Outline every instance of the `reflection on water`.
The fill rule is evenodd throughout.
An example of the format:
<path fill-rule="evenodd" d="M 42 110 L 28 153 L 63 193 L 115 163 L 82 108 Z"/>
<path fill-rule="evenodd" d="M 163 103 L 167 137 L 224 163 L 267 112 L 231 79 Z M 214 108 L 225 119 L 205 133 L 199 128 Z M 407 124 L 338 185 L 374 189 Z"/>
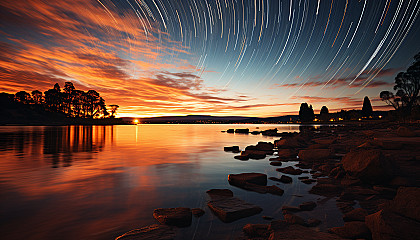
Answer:
<path fill-rule="evenodd" d="M 274 167 L 270 166 L 266 160 L 244 162 L 235 160 L 232 154 L 223 151 L 223 146 L 238 145 L 242 148 L 260 141 L 272 141 L 277 138 L 255 135 L 233 134 L 221 133 L 222 129 L 247 127 L 251 130 L 263 130 L 276 127 L 281 131 L 299 131 L 298 125 L 184 125 L 139 125 L 135 126 L 74 126 L 52 127 L 0 127 L 0 230 L 4 239 L 111 239 L 131 229 L 155 223 L 152 215 L 153 209 L 161 207 L 200 207 L 206 210 L 206 214 L 200 219 L 194 219 L 193 226 L 179 230 L 179 239 L 234 239 L 245 223 L 263 223 L 261 215 L 269 215 L 281 219 L 281 205 L 286 204 L 295 204 L 308 200 L 316 200 L 318 196 L 309 196 L 303 199 L 292 195 L 304 195 L 310 187 L 299 183 L 295 177 L 293 184 L 279 186 L 286 190 L 283 197 L 253 193 L 230 186 L 227 182 L 227 174 L 253 171 L 265 173 L 270 176 L 279 176 Z M 221 222 L 211 214 L 206 206 L 207 198 L 205 191 L 212 188 L 229 188 L 240 198 L 261 206 L 265 209 L 262 214 L 227 224 Z M 329 204 L 324 207 L 335 211 Z"/>

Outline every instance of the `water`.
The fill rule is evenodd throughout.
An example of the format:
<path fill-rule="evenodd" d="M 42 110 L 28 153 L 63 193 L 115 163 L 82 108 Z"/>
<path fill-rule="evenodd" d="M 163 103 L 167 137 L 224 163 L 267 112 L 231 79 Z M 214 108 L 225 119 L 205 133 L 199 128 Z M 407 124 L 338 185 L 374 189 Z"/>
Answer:
<path fill-rule="evenodd" d="M 67 126 L 59 127 L 5 126 L 0 128 L 0 230 L 4 239 L 112 239 L 132 229 L 156 223 L 152 215 L 155 208 L 170 207 L 199 207 L 205 210 L 206 214 L 200 218 L 194 218 L 191 226 L 177 230 L 179 239 L 234 239 L 246 223 L 269 223 L 261 218 L 265 215 L 278 219 L 282 218 L 281 205 L 294 205 L 310 200 L 319 201 L 319 206 L 313 211 L 300 214 L 306 218 L 314 215 L 323 221 L 321 229 L 340 225 L 342 221 L 333 199 L 327 199 L 306 193 L 312 186 L 300 183 L 295 176 L 292 184 L 285 184 L 269 181 L 270 185 L 276 184 L 286 192 L 283 196 L 256 193 L 243 190 L 229 185 L 227 179 L 228 173 L 257 172 L 279 177 L 281 174 L 275 171 L 276 167 L 269 165 L 268 158 L 260 160 L 239 161 L 233 158 L 235 154 L 222 151 L 224 146 L 239 145 L 241 149 L 261 141 L 273 141 L 279 137 L 268 137 L 260 135 L 232 134 L 220 132 L 230 128 L 245 128 L 263 130 L 277 127 L 280 132 L 300 131 L 298 125 L 248 125 L 140 125 L 118 126 Z M 223 223 L 205 206 L 209 198 L 205 192 L 212 188 L 227 188 L 232 190 L 236 196 L 246 201 L 260 206 L 264 209 L 262 213 L 230 223 Z M 295 164 L 291 161 L 286 166 Z"/>

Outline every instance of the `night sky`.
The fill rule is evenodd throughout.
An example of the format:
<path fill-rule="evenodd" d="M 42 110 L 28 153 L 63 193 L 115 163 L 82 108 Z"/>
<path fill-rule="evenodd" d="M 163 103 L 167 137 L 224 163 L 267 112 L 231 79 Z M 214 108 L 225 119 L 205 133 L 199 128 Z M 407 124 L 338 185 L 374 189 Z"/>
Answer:
<path fill-rule="evenodd" d="M 36 89 L 44 92 L 58 82 L 62 87 L 66 81 L 72 81 L 78 90 L 96 89 L 105 99 L 107 104 L 117 104 L 121 107 L 118 116 L 152 116 L 198 114 L 258 116 L 278 116 L 298 112 L 300 103 L 307 102 L 313 104 L 316 114 L 324 104 L 332 111 L 343 109 L 360 109 L 364 96 L 369 96 L 376 111 L 387 109 L 378 97 L 381 90 L 392 90 L 396 74 L 404 70 L 412 63 L 414 55 L 420 51 L 420 29 L 419 24 L 420 0 L 219 0 L 44 0 L 0 0 L 0 92 L 14 93 L 23 90 L 29 92 Z"/>

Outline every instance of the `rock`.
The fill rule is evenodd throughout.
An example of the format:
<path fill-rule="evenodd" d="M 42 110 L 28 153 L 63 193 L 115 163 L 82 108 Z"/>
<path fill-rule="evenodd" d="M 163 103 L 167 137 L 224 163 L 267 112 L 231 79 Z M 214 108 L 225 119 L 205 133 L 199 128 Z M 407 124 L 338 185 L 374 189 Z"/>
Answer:
<path fill-rule="evenodd" d="M 153 213 L 153 217 L 157 220 L 162 224 L 163 224 L 180 227 L 185 227 L 191 225 L 192 219 L 192 213 L 190 208 L 187 208 L 179 207 L 177 208 L 161 208 L 155 209 Z"/>
<path fill-rule="evenodd" d="M 311 184 L 317 181 L 314 179 L 302 179 L 301 182 L 307 184 Z"/>
<path fill-rule="evenodd" d="M 300 169 L 296 169 L 291 166 L 283 168 L 278 168 L 275 170 L 286 174 L 294 175 L 298 175 L 302 174 L 303 171 Z"/>
<path fill-rule="evenodd" d="M 297 153 L 295 150 L 287 149 L 279 149 L 277 155 L 282 158 L 287 158 L 296 157 Z"/>
<path fill-rule="evenodd" d="M 238 156 L 234 156 L 234 158 L 240 160 L 245 161 L 250 159 L 248 155 L 236 155 Z"/>
<path fill-rule="evenodd" d="M 225 151 L 240 152 L 239 147 L 240 146 L 231 146 L 227 147 L 224 147 L 224 151 Z"/>
<path fill-rule="evenodd" d="M 225 132 L 230 133 L 234 133 L 235 130 L 233 129 L 229 129 Z"/>
<path fill-rule="evenodd" d="M 282 175 L 279 180 L 283 183 L 292 183 L 292 181 L 293 181 L 291 177 L 284 175 Z"/>
<path fill-rule="evenodd" d="M 384 156 L 380 150 L 374 149 L 367 150 L 363 149 L 359 149 L 350 152 L 346 154 L 342 161 L 343 167 L 346 172 L 352 176 L 356 177 L 360 179 L 365 182 L 373 183 L 378 182 L 383 182 L 388 180 L 392 177 L 393 173 L 394 164 L 390 160 Z"/>
<path fill-rule="evenodd" d="M 215 199 L 226 198 L 233 197 L 233 192 L 231 190 L 227 189 L 211 189 L 205 192 L 210 196 L 210 197 L 213 201 Z"/>
<path fill-rule="evenodd" d="M 326 145 L 330 145 L 334 143 L 335 141 L 335 139 L 333 138 L 316 138 L 318 139 L 313 139 L 314 142 L 318 144 Z"/>
<path fill-rule="evenodd" d="M 261 217 L 265 220 L 273 220 L 274 218 L 270 216 L 263 216 Z"/>
<path fill-rule="evenodd" d="M 193 208 L 192 210 L 191 208 L 192 214 L 196 217 L 200 217 L 204 215 L 205 213 L 205 211 L 199 208 Z"/>
<path fill-rule="evenodd" d="M 309 145 L 308 149 L 328 149 L 329 147 L 329 145 L 319 144 L 311 144 L 313 145 Z"/>
<path fill-rule="evenodd" d="M 266 189 L 267 193 L 268 193 L 281 196 L 284 194 L 284 190 L 274 185 L 270 186 L 267 186 Z"/>
<path fill-rule="evenodd" d="M 279 224 L 277 225 L 281 225 L 271 233 L 268 239 L 271 240 L 279 240 L 283 239 L 292 240 L 335 240 L 342 239 L 337 236 L 332 234 L 321 232 L 316 231 L 304 226 L 293 224 L 295 225 L 285 224 Z"/>
<path fill-rule="evenodd" d="M 312 218 L 309 218 L 307 221 L 307 226 L 310 227 L 315 227 L 321 224 L 322 222 L 321 220 Z"/>
<path fill-rule="evenodd" d="M 260 131 L 252 131 L 251 134 L 256 135 L 260 134 L 262 132 Z"/>
<path fill-rule="evenodd" d="M 140 239 L 147 240 L 170 240 L 175 239 L 176 235 L 174 229 L 168 226 L 164 225 L 155 224 L 153 225 L 148 226 L 138 229 L 132 230 L 116 238 L 116 240 L 136 240 Z"/>
<path fill-rule="evenodd" d="M 241 152 L 241 156 L 245 156 L 251 159 L 264 159 L 266 157 L 266 153 L 265 151 L 255 150 L 246 150 Z"/>
<path fill-rule="evenodd" d="M 294 224 L 296 224 L 304 226 L 306 226 L 306 223 L 304 219 L 298 216 L 291 214 L 286 214 L 285 213 L 284 218 L 287 223 Z"/>
<path fill-rule="evenodd" d="M 231 185 L 238 186 L 243 186 L 247 183 L 250 183 L 263 186 L 267 185 L 267 176 L 266 174 L 258 173 L 243 173 L 239 174 L 229 174 L 228 176 L 228 180 Z"/>
<path fill-rule="evenodd" d="M 270 129 L 262 131 L 261 132 L 262 135 L 267 136 L 276 136 L 278 135 L 277 130 L 278 132 L 277 128 L 273 129 Z"/>
<path fill-rule="evenodd" d="M 235 129 L 235 133 L 239 133 L 248 134 L 249 133 L 249 129 Z"/>
<path fill-rule="evenodd" d="M 336 227 L 329 229 L 329 232 L 331 232 L 343 238 L 355 239 L 362 238 L 369 238 L 370 236 L 370 231 L 364 222 L 360 222 L 356 221 L 357 222 L 347 222 L 341 227 Z"/>
<path fill-rule="evenodd" d="M 403 126 L 400 126 L 397 130 L 397 132 L 396 132 L 398 136 L 403 137 L 415 137 L 416 135 L 416 133 L 408 128 Z"/>
<path fill-rule="evenodd" d="M 420 222 L 420 188 L 414 187 L 400 187 L 397 192 L 397 194 L 394 199 L 394 200 L 391 201 L 390 207 L 392 211 L 403 216 L 413 219 Z"/>
<path fill-rule="evenodd" d="M 256 146 L 257 150 L 264 151 L 272 151 L 274 147 L 274 144 L 269 142 L 258 142 Z"/>
<path fill-rule="evenodd" d="M 283 138 L 274 142 L 275 147 L 279 148 L 303 148 L 307 146 L 305 140 L 297 135 L 298 136 Z"/>
<path fill-rule="evenodd" d="M 288 212 L 298 212 L 302 210 L 298 207 L 284 205 L 283 207 L 282 205 L 282 211 L 287 213 Z"/>
<path fill-rule="evenodd" d="M 310 211 L 314 209 L 317 205 L 315 202 L 309 201 L 311 202 L 305 202 L 299 205 L 300 210 L 305 211 Z"/>
<path fill-rule="evenodd" d="M 323 160 L 328 159 L 331 155 L 331 151 L 328 149 L 308 149 L 304 150 L 300 150 L 298 155 L 301 160 L 304 161 Z"/>
<path fill-rule="evenodd" d="M 400 239 L 405 240 L 418 239 L 418 236 L 420 236 L 420 222 L 402 216 L 394 213 L 387 209 L 383 209 L 373 214 L 366 216 L 365 220 L 367 227 L 371 230 L 373 240 L 391 240 Z"/>
<path fill-rule="evenodd" d="M 335 196 L 340 194 L 342 190 L 342 187 L 338 185 L 329 183 L 319 183 L 315 185 L 314 185 L 310 191 L 308 192 L 310 193 L 325 196 Z"/>
<path fill-rule="evenodd" d="M 368 211 L 364 209 L 360 208 L 357 208 L 353 210 L 344 214 L 343 219 L 343 220 L 347 222 L 354 221 L 360 221 L 364 222 L 365 221 L 365 217 L 368 215 Z"/>
<path fill-rule="evenodd" d="M 235 197 L 231 197 L 229 198 L 225 198 L 209 201 L 207 205 L 214 212 L 216 216 L 218 216 L 221 221 L 226 222 L 232 222 L 236 220 L 254 215 L 260 213 L 262 210 L 262 208 L 244 201 Z"/>
<path fill-rule="evenodd" d="M 270 165 L 275 166 L 281 166 L 282 164 L 282 162 L 278 161 L 272 161 L 271 160 Z"/>
<path fill-rule="evenodd" d="M 243 227 L 243 231 L 247 236 L 252 237 L 258 237 L 267 238 L 270 234 L 269 229 L 268 231 L 269 225 L 267 224 L 247 224 Z"/>

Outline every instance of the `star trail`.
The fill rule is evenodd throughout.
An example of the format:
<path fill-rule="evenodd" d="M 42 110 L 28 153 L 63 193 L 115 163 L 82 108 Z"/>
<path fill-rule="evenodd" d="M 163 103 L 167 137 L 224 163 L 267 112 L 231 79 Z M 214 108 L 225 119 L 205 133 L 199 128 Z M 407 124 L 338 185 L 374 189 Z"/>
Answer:
<path fill-rule="evenodd" d="M 38 1 L 1 1 L 0 6 L 0 46 L 2 53 L 0 60 L 0 91 L 12 92 L 37 88 L 43 91 L 55 82 L 72 81 L 82 89 L 96 88 L 105 93 L 108 104 L 117 103 L 121 108 L 121 116 L 147 116 L 193 114 L 274 116 L 297 112 L 301 102 L 312 103 L 317 111 L 325 104 L 332 110 L 360 108 L 364 96 L 369 96 L 378 110 L 384 105 L 378 98 L 380 91 L 392 89 L 395 75 L 406 68 L 420 49 L 419 39 L 420 33 L 419 22 L 420 2 L 415 0 L 271 0 L 142 0 Z"/>

